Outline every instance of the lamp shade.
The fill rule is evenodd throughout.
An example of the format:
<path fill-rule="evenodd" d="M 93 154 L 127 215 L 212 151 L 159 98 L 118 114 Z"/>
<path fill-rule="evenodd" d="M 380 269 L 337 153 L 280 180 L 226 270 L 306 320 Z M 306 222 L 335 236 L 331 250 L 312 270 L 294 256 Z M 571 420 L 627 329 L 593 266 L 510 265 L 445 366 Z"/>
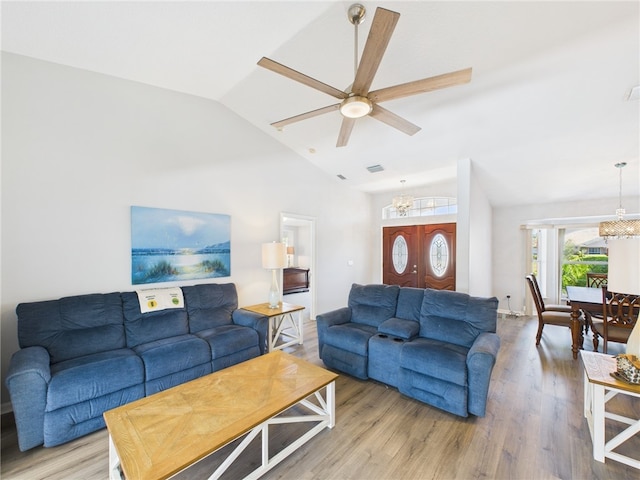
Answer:
<path fill-rule="evenodd" d="M 293 246 L 288 246 L 286 249 L 286 253 L 289 255 L 293 255 L 295 254 L 295 250 Z"/>
<path fill-rule="evenodd" d="M 612 292 L 628 294 L 640 295 L 640 238 L 617 238 L 608 240 L 608 290 Z"/>
<path fill-rule="evenodd" d="M 287 263 L 286 260 L 286 247 L 284 243 L 271 242 L 269 243 L 262 244 L 262 267 L 266 269 L 278 269 L 285 268 Z"/>

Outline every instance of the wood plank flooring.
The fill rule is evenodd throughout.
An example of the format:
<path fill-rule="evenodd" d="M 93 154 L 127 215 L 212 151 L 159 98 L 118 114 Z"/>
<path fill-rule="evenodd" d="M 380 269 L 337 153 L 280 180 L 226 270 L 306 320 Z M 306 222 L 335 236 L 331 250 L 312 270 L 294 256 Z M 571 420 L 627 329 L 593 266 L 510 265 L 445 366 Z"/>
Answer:
<path fill-rule="evenodd" d="M 492 375 L 487 412 L 484 418 L 459 418 L 403 396 L 394 389 L 373 381 L 361 381 L 341 374 L 336 385 L 337 424 L 331 431 L 326 429 L 262 478 L 273 479 L 547 479 L 640 479 L 640 471 L 611 460 L 601 464 L 593 459 L 591 438 L 582 411 L 583 391 L 581 362 L 571 357 L 569 329 L 546 325 L 540 347 L 536 348 L 534 342 L 537 320 L 532 317 L 498 319 L 498 332 L 502 343 L 498 361 Z M 108 453 L 107 431 L 103 430 L 56 448 L 38 448 L 19 453 L 14 426 L 2 430 L 1 466 L 0 475 L 5 480 L 67 479 L 76 480 L 107 479 Z M 305 324 L 305 344 L 286 351 L 321 366 L 318 356 L 315 323 L 310 321 Z M 260 448 L 256 442 L 222 478 L 239 479 L 260 462 Z M 217 453 L 178 475 L 181 480 L 206 478 L 221 461 L 221 454 Z M 612 399 L 612 404 L 622 413 L 640 418 L 640 400 L 624 397 Z M 287 444 L 295 426 L 283 426 L 273 437 L 271 447 L 275 449 Z M 640 436 L 636 435 L 620 451 L 640 457 Z M 607 427 L 607 439 L 623 428 Z M 592 350 L 591 336 L 586 336 L 585 348 Z M 610 346 L 610 354 L 621 351 L 620 346 Z"/>

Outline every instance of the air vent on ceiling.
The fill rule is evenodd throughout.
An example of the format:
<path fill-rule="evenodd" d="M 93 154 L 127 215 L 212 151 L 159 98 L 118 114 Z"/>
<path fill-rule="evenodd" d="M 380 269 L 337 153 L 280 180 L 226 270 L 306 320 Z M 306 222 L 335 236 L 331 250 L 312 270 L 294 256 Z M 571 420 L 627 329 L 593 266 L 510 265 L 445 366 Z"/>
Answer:
<path fill-rule="evenodd" d="M 377 164 L 379 165 L 374 165 L 367 167 L 367 169 L 370 173 L 374 173 L 379 172 L 384 170 L 384 169 L 381 165 Z"/>
<path fill-rule="evenodd" d="M 346 177 L 341 174 L 338 174 L 337 177 L 342 180 L 346 180 Z"/>

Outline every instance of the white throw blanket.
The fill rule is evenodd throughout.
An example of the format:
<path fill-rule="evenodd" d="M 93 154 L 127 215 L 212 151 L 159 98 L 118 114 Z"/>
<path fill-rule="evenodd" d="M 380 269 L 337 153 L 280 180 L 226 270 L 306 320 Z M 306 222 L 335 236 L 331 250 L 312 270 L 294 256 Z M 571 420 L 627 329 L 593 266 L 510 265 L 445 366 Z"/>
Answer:
<path fill-rule="evenodd" d="M 180 287 L 173 287 L 169 288 L 163 288 L 139 290 L 136 291 L 139 300 L 141 313 L 145 313 L 172 308 L 184 308 L 184 300 L 183 293 Z"/>

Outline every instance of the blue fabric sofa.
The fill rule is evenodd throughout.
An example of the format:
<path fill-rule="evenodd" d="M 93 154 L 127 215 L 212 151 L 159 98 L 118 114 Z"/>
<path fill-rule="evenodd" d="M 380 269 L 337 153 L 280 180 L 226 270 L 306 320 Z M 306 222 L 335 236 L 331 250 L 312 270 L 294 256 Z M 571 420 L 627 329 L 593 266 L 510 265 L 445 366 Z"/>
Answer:
<path fill-rule="evenodd" d="M 265 317 L 239 308 L 235 284 L 225 284 L 205 284 L 182 287 L 184 307 L 142 313 L 136 292 L 79 295 L 54 300 L 20 304 L 17 308 L 20 350 L 13 355 L 6 379 L 17 427 L 19 448 L 23 451 L 43 444 L 47 447 L 61 444 L 104 427 L 103 412 L 124 404 L 263 354 L 265 350 L 268 323 Z"/>
<path fill-rule="evenodd" d="M 348 306 L 316 316 L 320 356 L 326 366 L 361 379 L 373 379 L 397 388 L 403 394 L 451 413 L 464 417 L 469 415 L 484 416 L 491 373 L 499 350 L 500 340 L 496 333 L 498 299 L 473 297 L 461 292 L 382 285 L 354 285 L 349 293 Z"/>

